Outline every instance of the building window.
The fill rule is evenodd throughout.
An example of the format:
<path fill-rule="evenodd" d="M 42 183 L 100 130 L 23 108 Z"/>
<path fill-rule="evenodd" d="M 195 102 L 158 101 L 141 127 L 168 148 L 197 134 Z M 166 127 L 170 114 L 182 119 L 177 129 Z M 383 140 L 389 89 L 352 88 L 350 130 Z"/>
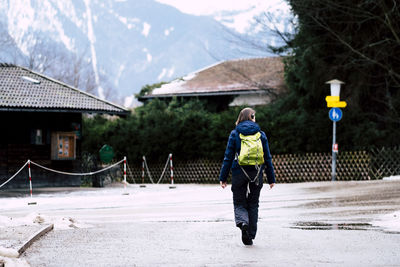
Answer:
<path fill-rule="evenodd" d="M 38 145 L 43 145 L 43 130 L 41 129 L 32 129 L 31 132 L 31 144 Z"/>
<path fill-rule="evenodd" d="M 52 132 L 51 149 L 51 156 L 52 160 L 72 160 L 76 159 L 76 134 L 73 132 L 54 132 L 53 134 Z"/>

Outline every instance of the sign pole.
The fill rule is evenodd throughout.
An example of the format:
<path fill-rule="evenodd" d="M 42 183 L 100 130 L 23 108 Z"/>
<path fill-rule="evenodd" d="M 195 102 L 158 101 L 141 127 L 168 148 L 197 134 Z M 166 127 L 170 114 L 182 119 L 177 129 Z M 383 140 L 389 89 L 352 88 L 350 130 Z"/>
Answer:
<path fill-rule="evenodd" d="M 340 101 L 340 90 L 341 84 L 344 84 L 344 82 L 335 79 L 325 83 L 330 84 L 331 95 L 326 97 L 325 99 L 327 103 L 327 107 L 332 109 L 329 112 L 329 117 L 333 122 L 333 126 L 332 149 L 332 181 L 335 181 L 337 177 L 336 168 L 337 161 L 338 145 L 336 142 L 336 122 L 341 120 L 343 114 L 340 108 L 345 108 L 348 104 L 344 101 Z"/>
<path fill-rule="evenodd" d="M 334 147 L 336 144 L 336 121 L 333 121 L 333 130 L 332 147 L 332 181 L 335 181 L 336 179 L 337 174 L 336 173 L 336 168 L 337 154 L 334 148 Z"/>

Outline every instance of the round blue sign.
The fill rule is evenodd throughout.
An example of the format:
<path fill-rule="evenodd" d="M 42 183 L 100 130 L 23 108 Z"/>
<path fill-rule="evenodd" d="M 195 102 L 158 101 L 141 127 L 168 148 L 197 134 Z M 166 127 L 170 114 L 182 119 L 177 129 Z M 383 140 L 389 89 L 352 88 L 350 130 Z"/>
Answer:
<path fill-rule="evenodd" d="M 329 112 L 329 118 L 333 121 L 335 122 L 341 120 L 341 119 L 343 115 L 343 114 L 340 108 L 338 108 L 334 107 L 336 108 L 331 108 Z"/>

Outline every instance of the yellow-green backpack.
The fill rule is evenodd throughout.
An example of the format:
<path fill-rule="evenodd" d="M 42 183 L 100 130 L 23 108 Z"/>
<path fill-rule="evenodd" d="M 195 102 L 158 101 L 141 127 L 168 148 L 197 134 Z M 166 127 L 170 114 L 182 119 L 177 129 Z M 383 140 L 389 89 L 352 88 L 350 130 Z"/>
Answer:
<path fill-rule="evenodd" d="M 238 164 L 243 166 L 244 165 L 260 165 L 264 164 L 264 155 L 263 148 L 261 140 L 261 134 L 262 133 L 258 132 L 256 134 L 250 135 L 244 135 L 240 133 L 241 146 L 240 153 L 238 156 Z"/>

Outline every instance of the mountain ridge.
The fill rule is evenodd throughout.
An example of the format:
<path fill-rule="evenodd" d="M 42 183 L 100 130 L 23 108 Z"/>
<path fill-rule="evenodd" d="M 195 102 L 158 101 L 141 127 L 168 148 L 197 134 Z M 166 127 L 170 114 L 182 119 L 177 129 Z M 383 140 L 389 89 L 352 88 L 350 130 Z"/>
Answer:
<path fill-rule="evenodd" d="M 126 98 L 140 91 L 142 86 L 163 81 L 169 81 L 219 61 L 241 57 L 239 44 L 231 41 L 230 30 L 210 16 L 196 16 L 183 13 L 171 6 L 153 1 L 146 0 L 124 1 L 77 0 L 65 3 L 56 0 L 30 1 L 21 2 L 1 0 L 0 15 L 0 31 L 8 35 L 8 46 L 2 45 L 7 52 L 0 53 L 0 59 L 25 63 L 34 51 L 29 51 L 38 42 L 42 42 L 41 51 L 48 44 L 58 47 L 60 53 L 70 54 L 69 58 L 74 58 L 87 68 L 86 75 L 92 74 L 97 87 L 94 92 L 102 98 L 109 98 L 112 94 L 116 101 L 129 106 Z M 261 51 L 253 56 L 272 56 L 267 51 Z M 36 57 L 44 57 L 45 51 L 35 53 Z M 106 94 L 108 88 L 114 89 L 112 93 Z M 24 59 L 13 58 L 13 53 Z"/>

